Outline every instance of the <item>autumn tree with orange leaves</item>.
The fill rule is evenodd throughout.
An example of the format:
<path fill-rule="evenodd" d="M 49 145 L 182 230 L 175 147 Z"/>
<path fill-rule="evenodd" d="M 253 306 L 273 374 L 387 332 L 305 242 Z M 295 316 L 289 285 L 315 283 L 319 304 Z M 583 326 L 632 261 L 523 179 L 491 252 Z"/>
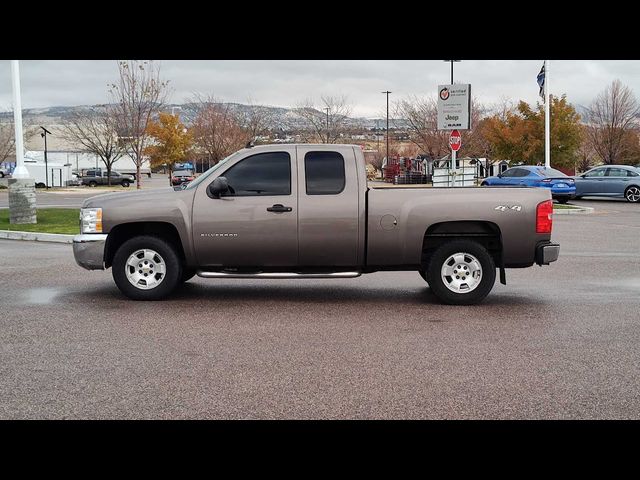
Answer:
<path fill-rule="evenodd" d="M 180 121 L 179 116 L 161 112 L 157 121 L 151 121 L 147 128 L 147 133 L 152 140 L 152 144 L 148 145 L 144 151 L 145 155 L 149 157 L 151 168 L 166 167 L 169 169 L 169 177 L 170 179 L 176 163 L 182 163 L 188 159 L 193 147 L 193 139 L 192 135 L 186 128 L 184 124 Z"/>
<path fill-rule="evenodd" d="M 484 135 L 491 144 L 493 153 L 497 159 L 505 159 L 532 165 L 544 163 L 544 107 L 541 103 L 533 107 L 521 100 L 515 109 L 487 118 L 486 123 L 483 127 Z M 578 152 L 583 134 L 579 116 L 564 95 L 560 97 L 552 96 L 551 107 L 551 165 L 555 167 L 575 167 L 578 157 Z"/>

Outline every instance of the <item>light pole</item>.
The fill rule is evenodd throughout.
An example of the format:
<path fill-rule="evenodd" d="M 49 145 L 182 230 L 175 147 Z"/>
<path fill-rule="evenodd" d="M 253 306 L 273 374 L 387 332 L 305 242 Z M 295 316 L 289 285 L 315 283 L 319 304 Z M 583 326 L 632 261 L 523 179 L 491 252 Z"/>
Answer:
<path fill-rule="evenodd" d="M 380 93 L 386 94 L 386 153 L 387 165 L 389 165 L 389 160 L 390 162 L 389 155 L 389 94 L 393 92 L 389 91 L 384 91 Z"/>
<path fill-rule="evenodd" d="M 451 64 L 451 85 L 455 84 L 454 83 L 454 63 L 457 63 L 462 61 L 460 60 L 444 60 L 444 62 L 450 62 Z"/>
<path fill-rule="evenodd" d="M 49 189 L 48 180 L 48 167 L 47 146 L 47 134 L 51 135 L 51 132 L 50 132 L 45 128 L 41 126 L 40 127 L 43 131 L 40 136 L 44 138 L 44 153 L 45 167 L 46 189 Z"/>
<path fill-rule="evenodd" d="M 326 121 L 327 139 L 327 144 L 330 143 L 329 140 L 329 115 L 330 107 L 325 107 L 326 113 Z"/>
<path fill-rule="evenodd" d="M 29 173 L 24 164 L 24 157 L 22 121 L 22 113 L 20 89 L 20 85 L 19 60 L 11 60 L 12 87 L 15 138 L 15 146 L 16 166 L 13 172 L 12 177 L 8 182 L 10 224 L 37 224 L 36 197 L 34 179 L 29 178 Z"/>

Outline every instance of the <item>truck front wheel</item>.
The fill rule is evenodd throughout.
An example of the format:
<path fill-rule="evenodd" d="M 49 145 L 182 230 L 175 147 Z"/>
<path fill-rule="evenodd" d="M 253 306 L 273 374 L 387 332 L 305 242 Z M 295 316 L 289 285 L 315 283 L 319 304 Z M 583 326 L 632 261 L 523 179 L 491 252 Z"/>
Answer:
<path fill-rule="evenodd" d="M 182 263 L 175 249 L 171 244 L 160 238 L 151 236 L 138 236 L 124 242 L 117 250 L 112 263 L 112 272 L 115 283 L 123 294 L 134 300 L 159 300 L 171 294 L 183 278 L 183 272 Z"/>
<path fill-rule="evenodd" d="M 469 305 L 478 303 L 486 297 L 493 287 L 496 275 L 496 267 L 493 259 L 483 245 L 471 240 L 456 240 L 441 245 L 431 256 L 427 269 L 427 278 L 432 291 L 442 302 L 453 305 Z"/>

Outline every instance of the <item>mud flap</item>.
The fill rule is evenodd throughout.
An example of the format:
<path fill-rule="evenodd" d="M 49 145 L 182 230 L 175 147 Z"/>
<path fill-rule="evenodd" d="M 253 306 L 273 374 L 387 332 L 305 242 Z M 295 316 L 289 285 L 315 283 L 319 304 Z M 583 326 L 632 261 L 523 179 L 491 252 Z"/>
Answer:
<path fill-rule="evenodd" d="M 506 275 L 505 268 L 501 266 L 500 269 L 500 283 L 504 285 L 506 285 Z"/>

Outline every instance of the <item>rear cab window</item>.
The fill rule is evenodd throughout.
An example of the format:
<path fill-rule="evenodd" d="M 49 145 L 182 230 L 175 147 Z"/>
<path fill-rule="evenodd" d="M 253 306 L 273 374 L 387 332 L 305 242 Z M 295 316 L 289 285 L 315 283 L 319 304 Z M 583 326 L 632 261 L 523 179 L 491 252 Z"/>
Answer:
<path fill-rule="evenodd" d="M 345 187 L 345 167 L 344 158 L 339 152 L 325 151 L 314 151 L 306 153 L 304 158 L 306 195 L 336 195 L 341 193 Z"/>

